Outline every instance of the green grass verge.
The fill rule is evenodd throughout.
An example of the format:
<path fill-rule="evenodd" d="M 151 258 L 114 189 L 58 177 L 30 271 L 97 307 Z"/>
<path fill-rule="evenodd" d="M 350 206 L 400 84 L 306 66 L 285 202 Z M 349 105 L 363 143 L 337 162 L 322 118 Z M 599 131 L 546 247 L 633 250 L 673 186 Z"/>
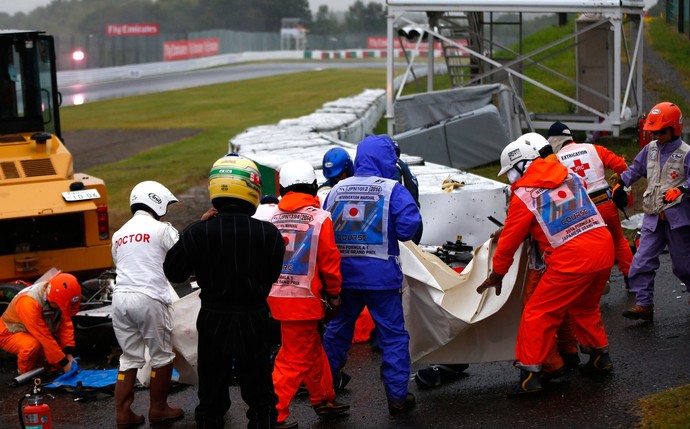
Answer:
<path fill-rule="evenodd" d="M 639 401 L 640 413 L 642 420 L 639 429 L 647 429 L 686 428 L 690 427 L 690 404 L 687 399 L 690 397 L 690 385 L 687 385 L 675 388 L 644 398 Z"/>
<path fill-rule="evenodd" d="M 112 129 L 157 129 L 190 128 L 203 130 L 198 134 L 185 140 L 147 150 L 131 158 L 89 169 L 87 173 L 103 179 L 108 187 L 111 228 L 119 228 L 129 216 L 128 200 L 131 188 L 141 180 L 156 180 L 168 186 L 172 192 L 179 192 L 205 181 L 211 164 L 227 152 L 227 141 L 249 127 L 276 123 L 282 119 L 298 117 L 311 113 L 326 102 L 358 94 L 366 88 L 385 88 L 385 70 L 330 70 L 307 72 L 296 75 L 285 75 L 111 100 L 66 107 L 61 112 L 63 130 Z"/>
<path fill-rule="evenodd" d="M 686 35 L 679 34 L 672 25 L 667 24 L 662 18 L 650 18 L 645 20 L 645 38 L 657 54 L 672 65 L 680 74 L 684 88 L 690 88 L 690 42 Z M 677 104 L 683 112 L 690 112 L 690 100 L 686 100 L 679 96 L 672 86 L 667 85 L 663 76 L 658 76 L 653 64 L 645 64 L 644 68 L 645 84 L 646 89 L 656 92 L 659 96 L 660 101 L 671 101 Z"/>

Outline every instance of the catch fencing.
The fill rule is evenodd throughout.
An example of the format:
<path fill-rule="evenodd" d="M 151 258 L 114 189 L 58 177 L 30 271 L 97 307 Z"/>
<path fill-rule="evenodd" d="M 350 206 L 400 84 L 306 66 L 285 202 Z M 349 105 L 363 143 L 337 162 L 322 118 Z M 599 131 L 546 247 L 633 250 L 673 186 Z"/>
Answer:
<path fill-rule="evenodd" d="M 192 40 L 217 39 L 219 44 L 219 55 L 238 54 L 245 52 L 281 51 L 281 37 L 279 33 L 249 32 L 226 30 L 209 30 L 209 31 L 185 33 L 165 33 L 150 35 L 133 35 L 109 36 L 105 34 L 75 34 L 68 37 L 55 36 L 56 42 L 57 68 L 61 71 L 123 66 L 134 64 L 164 62 L 164 44 L 168 43 Z M 307 35 L 306 50 L 340 50 L 367 49 L 368 38 L 382 35 L 361 33 L 353 34 L 317 35 Z M 85 53 L 83 61 L 75 61 L 71 55 L 79 50 Z"/>

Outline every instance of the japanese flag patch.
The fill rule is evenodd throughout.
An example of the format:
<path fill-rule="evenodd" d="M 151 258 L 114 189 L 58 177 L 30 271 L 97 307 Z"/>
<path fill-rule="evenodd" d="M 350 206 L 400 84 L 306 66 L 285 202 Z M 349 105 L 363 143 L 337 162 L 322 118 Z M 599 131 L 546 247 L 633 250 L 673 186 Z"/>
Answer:
<path fill-rule="evenodd" d="M 343 210 L 343 219 L 349 221 L 364 221 L 364 207 L 365 209 L 364 203 L 358 202 L 356 203 L 345 203 Z"/>

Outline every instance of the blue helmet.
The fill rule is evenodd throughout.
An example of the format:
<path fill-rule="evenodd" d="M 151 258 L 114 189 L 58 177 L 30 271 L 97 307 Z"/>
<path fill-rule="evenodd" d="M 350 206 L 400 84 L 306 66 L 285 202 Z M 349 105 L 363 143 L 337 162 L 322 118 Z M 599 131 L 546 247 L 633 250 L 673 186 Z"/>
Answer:
<path fill-rule="evenodd" d="M 346 150 L 340 147 L 329 149 L 324 155 L 322 163 L 323 169 L 323 174 L 326 179 L 331 179 L 341 175 L 345 170 L 348 177 L 353 176 L 354 174 L 354 168 L 352 159 Z"/>

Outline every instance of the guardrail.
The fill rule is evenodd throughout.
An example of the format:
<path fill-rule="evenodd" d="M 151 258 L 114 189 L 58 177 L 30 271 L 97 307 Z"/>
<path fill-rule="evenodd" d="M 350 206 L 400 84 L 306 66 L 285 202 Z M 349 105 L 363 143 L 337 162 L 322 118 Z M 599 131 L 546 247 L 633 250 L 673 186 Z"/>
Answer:
<path fill-rule="evenodd" d="M 170 61 L 91 69 L 62 71 L 57 73 L 58 87 L 78 84 L 93 83 L 140 78 L 146 76 L 180 72 L 226 65 L 257 61 L 280 60 L 297 60 L 301 59 L 314 60 L 353 59 L 385 58 L 385 51 L 360 49 L 324 51 L 319 50 L 309 51 L 262 51 L 227 54 L 186 60 Z M 396 56 L 404 56 L 402 51 L 396 51 Z M 445 64 L 437 64 L 437 69 L 445 66 Z"/>
<path fill-rule="evenodd" d="M 82 83 L 94 83 L 137 78 L 146 76 L 180 72 L 226 65 L 255 61 L 304 59 L 304 51 L 264 51 L 262 52 L 247 52 L 236 54 L 228 54 L 185 60 L 159 62 L 93 69 L 63 71 L 57 73 L 58 87 Z"/>

